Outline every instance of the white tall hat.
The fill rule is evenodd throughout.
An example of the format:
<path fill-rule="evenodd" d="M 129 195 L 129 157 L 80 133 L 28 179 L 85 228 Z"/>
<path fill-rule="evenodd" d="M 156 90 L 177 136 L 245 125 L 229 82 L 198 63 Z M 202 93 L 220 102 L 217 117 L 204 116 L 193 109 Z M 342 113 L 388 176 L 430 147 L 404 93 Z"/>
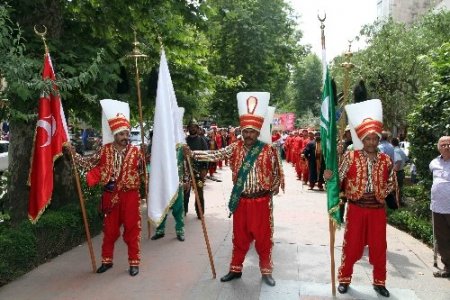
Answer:
<path fill-rule="evenodd" d="M 270 98 L 270 93 L 266 92 L 241 92 L 237 94 L 237 96 L 240 124 L 241 129 L 250 128 L 259 131 L 261 130 L 267 110 Z"/>
<path fill-rule="evenodd" d="M 110 143 L 114 141 L 114 135 L 122 131 L 126 130 L 130 131 L 130 109 L 128 103 L 116 100 L 109 99 L 99 100 L 102 107 L 102 125 L 103 145 Z"/>
<path fill-rule="evenodd" d="M 272 123 L 276 108 L 277 107 L 269 106 L 268 107 L 260 133 L 259 137 L 258 139 L 263 142 L 266 143 L 271 144 L 272 142 Z"/>
<path fill-rule="evenodd" d="M 382 102 L 378 99 L 374 99 L 352 104 L 346 105 L 345 108 L 348 118 L 349 125 L 355 151 L 356 150 L 361 150 L 363 147 L 362 141 L 367 135 L 371 133 L 375 133 L 381 137 L 381 133 L 383 128 L 383 123 Z"/>

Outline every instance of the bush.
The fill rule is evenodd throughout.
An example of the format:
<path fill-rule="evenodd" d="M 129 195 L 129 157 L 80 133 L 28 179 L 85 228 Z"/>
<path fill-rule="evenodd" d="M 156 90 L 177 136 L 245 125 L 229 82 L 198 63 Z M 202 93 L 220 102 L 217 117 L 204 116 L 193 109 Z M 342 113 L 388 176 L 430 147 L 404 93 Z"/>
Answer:
<path fill-rule="evenodd" d="M 432 247 L 433 238 L 432 233 L 433 233 L 431 219 L 429 191 L 421 184 L 409 186 L 404 188 L 404 193 L 406 200 L 406 207 L 402 207 L 398 210 L 394 211 L 389 211 L 388 218 L 389 224 L 412 235 L 414 237 L 422 241 Z"/>
<path fill-rule="evenodd" d="M 21 275 L 35 266 L 37 254 L 36 245 L 36 238 L 31 230 L 23 230 L 20 228 L 16 229 L 4 227 L 0 229 L 0 286 L 5 284 L 15 278 Z"/>
<path fill-rule="evenodd" d="M 409 233 L 414 237 L 418 239 L 431 246 L 433 242 L 433 237 L 432 224 L 428 220 L 420 219 L 410 211 L 406 210 L 400 210 L 392 212 L 389 216 L 389 223 L 394 226 L 400 229 Z"/>
<path fill-rule="evenodd" d="M 24 274 L 33 268 L 62 253 L 69 250 L 85 241 L 85 232 L 80 205 L 76 203 L 52 210 L 50 206 L 35 225 L 26 220 L 14 228 L 9 222 L 0 223 L 0 286 L 5 284 Z M 102 222 L 98 215 L 97 209 L 100 198 L 100 189 L 94 189 L 88 190 L 84 187 L 86 193 L 83 195 L 89 200 L 85 202 L 90 231 L 93 236 L 97 234 L 101 231 Z"/>
<path fill-rule="evenodd" d="M 439 154 L 436 147 L 438 139 L 442 136 L 450 134 L 450 127 L 449 123 L 450 115 L 450 43 L 445 43 L 440 47 L 433 51 L 427 56 L 422 58 L 428 62 L 432 72 L 432 79 L 428 87 L 420 93 L 420 99 L 419 103 L 408 117 L 410 126 L 411 155 L 417 159 L 415 161 L 419 178 L 425 181 L 427 187 L 431 187 L 431 178 L 428 167 L 430 162 Z"/>

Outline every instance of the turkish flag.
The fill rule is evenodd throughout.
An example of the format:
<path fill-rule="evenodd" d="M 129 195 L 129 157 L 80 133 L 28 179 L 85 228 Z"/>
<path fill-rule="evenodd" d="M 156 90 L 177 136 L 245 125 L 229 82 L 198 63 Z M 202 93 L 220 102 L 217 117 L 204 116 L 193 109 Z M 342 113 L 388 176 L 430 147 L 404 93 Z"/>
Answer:
<path fill-rule="evenodd" d="M 66 120 L 62 106 L 61 99 L 56 86 L 53 83 L 51 91 L 46 91 L 40 96 L 38 107 L 38 119 L 36 127 L 29 180 L 30 189 L 28 211 L 28 216 L 31 222 L 35 223 L 48 205 L 51 199 L 53 188 L 53 163 L 58 157 L 62 155 L 63 146 L 69 139 Z M 50 55 L 46 52 L 44 60 L 43 79 L 55 81 L 55 75 L 51 61 Z"/>

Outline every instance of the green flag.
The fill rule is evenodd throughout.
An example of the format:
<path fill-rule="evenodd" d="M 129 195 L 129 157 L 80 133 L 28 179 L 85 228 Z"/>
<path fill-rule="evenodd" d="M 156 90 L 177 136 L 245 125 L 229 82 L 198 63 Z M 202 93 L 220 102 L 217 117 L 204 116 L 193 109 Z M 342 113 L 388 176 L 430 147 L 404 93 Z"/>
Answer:
<path fill-rule="evenodd" d="M 331 170 L 333 174 L 332 178 L 327 181 L 326 189 L 327 191 L 327 206 L 330 217 L 338 227 L 341 225 L 341 219 L 339 207 L 339 183 L 338 168 L 337 145 L 337 132 L 336 123 L 335 102 L 333 98 L 333 91 L 328 69 L 327 67 L 322 96 L 321 115 L 320 120 L 321 132 L 322 150 L 325 160 L 326 169 Z"/>

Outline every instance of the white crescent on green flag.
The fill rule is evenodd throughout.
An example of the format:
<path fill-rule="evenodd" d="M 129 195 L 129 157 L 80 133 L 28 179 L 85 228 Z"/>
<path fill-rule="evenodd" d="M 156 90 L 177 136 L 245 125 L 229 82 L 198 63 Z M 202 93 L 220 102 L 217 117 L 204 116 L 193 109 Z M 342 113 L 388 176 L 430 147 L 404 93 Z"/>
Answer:
<path fill-rule="evenodd" d="M 326 182 L 328 212 L 334 223 L 339 227 L 341 224 L 341 220 L 339 206 L 340 199 L 339 198 L 339 183 L 338 168 L 337 145 L 337 132 L 336 123 L 335 102 L 333 98 L 333 91 L 328 69 L 326 67 L 326 72 L 322 96 L 321 114 L 320 121 L 320 126 L 322 146 L 322 150 L 325 160 L 326 169 L 333 172 L 332 178 Z"/>
<path fill-rule="evenodd" d="M 171 78 L 164 50 L 162 50 L 159 70 L 157 91 L 155 112 L 153 130 L 153 139 L 151 151 L 151 171 L 149 180 L 148 205 L 148 216 L 152 223 L 157 226 L 162 222 L 170 207 L 178 196 L 179 178 L 177 163 L 177 158 L 176 145 L 180 140 L 179 128 L 180 124 L 179 115 L 179 111 Z"/>

